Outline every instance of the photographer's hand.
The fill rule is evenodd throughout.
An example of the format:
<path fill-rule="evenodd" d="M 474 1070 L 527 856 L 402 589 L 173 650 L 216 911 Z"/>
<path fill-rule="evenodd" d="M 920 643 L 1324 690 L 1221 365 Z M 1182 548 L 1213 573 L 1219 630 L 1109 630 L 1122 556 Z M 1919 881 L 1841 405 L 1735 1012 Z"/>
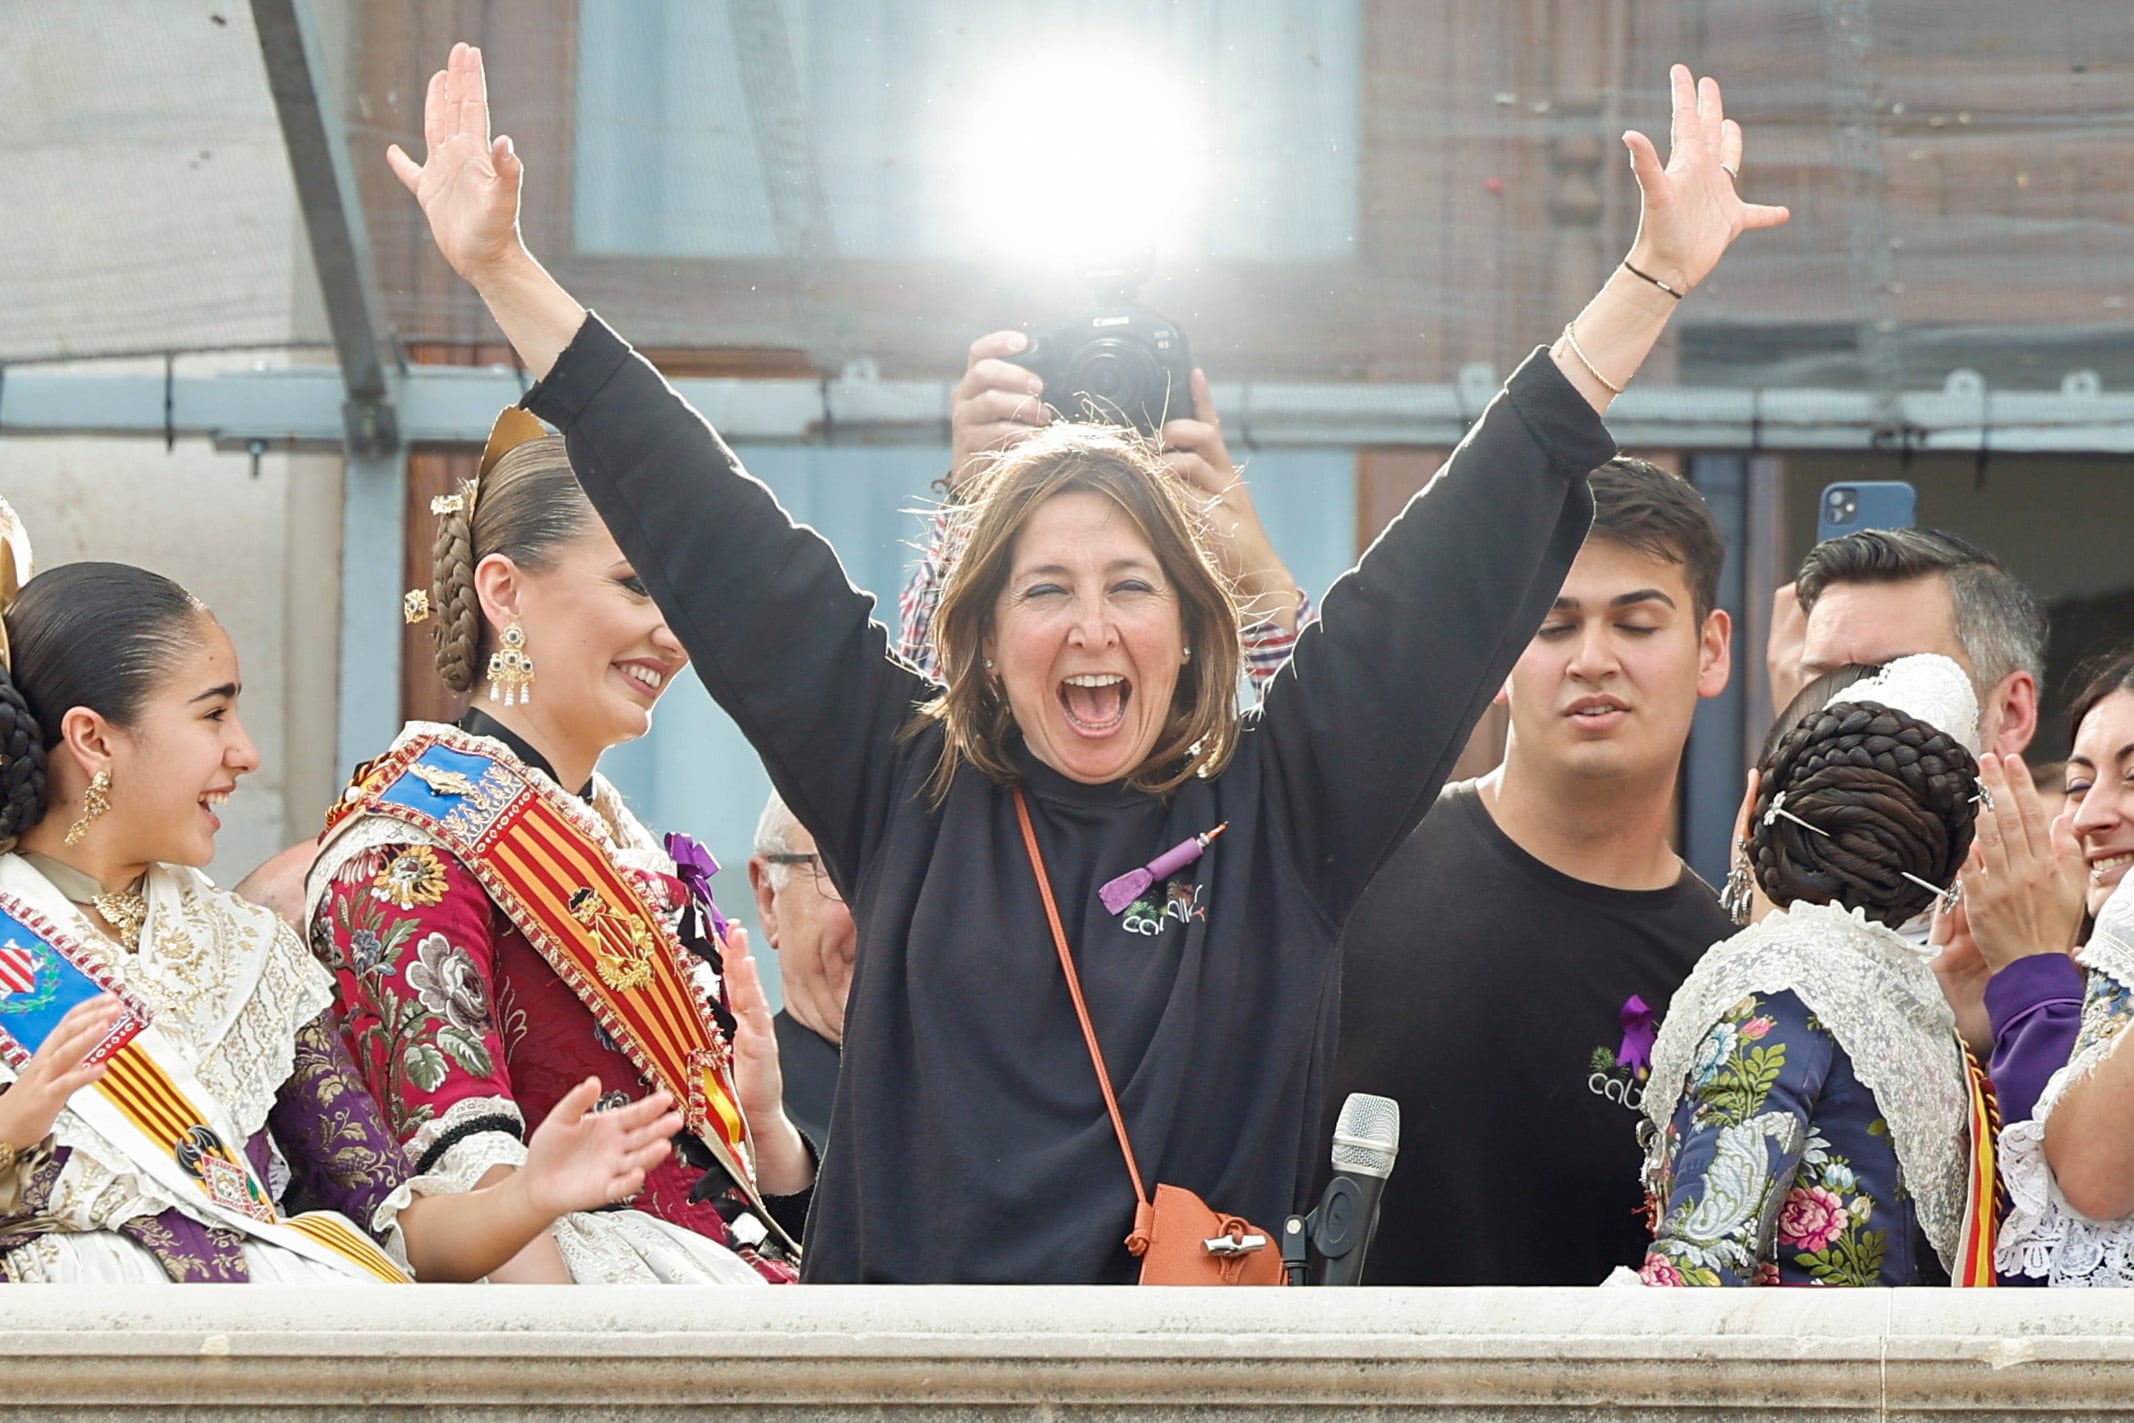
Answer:
<path fill-rule="evenodd" d="M 1301 591 L 1271 544 L 1244 482 L 1231 460 L 1204 372 L 1195 368 L 1190 379 L 1194 417 L 1169 420 L 1160 433 L 1165 463 L 1186 484 L 1207 497 L 1200 506 L 1223 570 L 1235 587 L 1245 625 L 1274 622 L 1288 632 L 1295 632 Z"/>
<path fill-rule="evenodd" d="M 1028 337 L 1019 330 L 993 332 L 971 343 L 966 372 L 952 393 L 951 416 L 952 454 L 950 487 L 960 489 L 975 472 L 983 456 L 1010 447 L 1049 424 L 1050 412 L 1043 399 L 1043 382 L 1031 371 L 1014 363 L 1012 358 L 1028 348 Z"/>

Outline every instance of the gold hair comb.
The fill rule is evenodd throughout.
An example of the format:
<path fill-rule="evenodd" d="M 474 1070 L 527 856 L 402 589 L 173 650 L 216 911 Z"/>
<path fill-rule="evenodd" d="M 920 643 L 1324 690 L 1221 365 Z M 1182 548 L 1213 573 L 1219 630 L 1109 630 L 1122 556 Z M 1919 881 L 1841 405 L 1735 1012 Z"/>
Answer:
<path fill-rule="evenodd" d="M 481 482 L 504 456 L 519 445 L 545 436 L 548 431 L 538 418 L 521 408 L 515 406 L 504 409 L 492 425 L 475 476 L 458 491 L 434 496 L 428 501 L 432 516 L 442 517 L 453 514 L 464 514 L 471 522 L 478 501 Z M 419 620 L 410 614 L 409 621 Z"/>
<path fill-rule="evenodd" d="M 427 619 L 432 612 L 430 596 L 427 590 L 416 588 L 407 591 L 403 596 L 402 609 L 405 621 L 409 625 L 419 624 Z"/>

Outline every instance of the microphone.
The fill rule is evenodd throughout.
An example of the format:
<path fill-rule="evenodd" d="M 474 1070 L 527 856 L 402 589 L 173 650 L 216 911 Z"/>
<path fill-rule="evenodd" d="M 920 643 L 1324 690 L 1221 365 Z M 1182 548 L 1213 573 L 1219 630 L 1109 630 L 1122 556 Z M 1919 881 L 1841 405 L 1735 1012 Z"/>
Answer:
<path fill-rule="evenodd" d="M 1397 1155 L 1399 1139 L 1399 1105 L 1393 1099 L 1355 1092 L 1344 1101 L 1333 1135 L 1331 1162 L 1335 1174 L 1310 1215 L 1289 1217 L 1284 1230 L 1284 1258 L 1292 1284 L 1304 1284 L 1307 1267 L 1306 1242 L 1317 1262 L 1309 1283 L 1324 1285 L 1354 1285 L 1361 1282 L 1368 1249 L 1377 1224 L 1380 1198 Z"/>

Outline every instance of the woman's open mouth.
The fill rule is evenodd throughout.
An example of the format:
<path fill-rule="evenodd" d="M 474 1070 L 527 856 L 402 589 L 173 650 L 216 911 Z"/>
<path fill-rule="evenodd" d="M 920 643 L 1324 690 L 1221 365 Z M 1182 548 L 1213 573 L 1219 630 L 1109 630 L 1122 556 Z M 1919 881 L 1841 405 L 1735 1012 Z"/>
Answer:
<path fill-rule="evenodd" d="M 1057 694 L 1065 716 L 1071 727 L 1082 735 L 1094 737 L 1109 735 L 1123 724 L 1132 692 L 1131 683 L 1120 674 L 1079 674 L 1065 679 L 1058 685 Z"/>

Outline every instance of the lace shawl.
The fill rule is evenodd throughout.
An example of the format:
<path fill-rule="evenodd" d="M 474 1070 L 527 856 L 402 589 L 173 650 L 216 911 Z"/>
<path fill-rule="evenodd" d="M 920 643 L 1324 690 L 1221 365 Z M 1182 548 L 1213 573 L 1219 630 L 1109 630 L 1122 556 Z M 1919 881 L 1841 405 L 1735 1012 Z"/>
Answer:
<path fill-rule="evenodd" d="M 2003 1273 L 2045 1279 L 2054 1287 L 2134 1287 L 2134 1217 L 2100 1222 L 2075 1209 L 2062 1195 L 2043 1152 L 2047 1120 L 2067 1091 L 2088 1078 L 2115 1049 L 2134 1014 L 2134 898 L 2124 889 L 2114 892 L 2101 913 L 2090 940 L 2076 957 L 2090 971 L 2080 1030 L 2072 1059 L 2049 1080 L 2029 1120 L 2007 1124 L 2000 1137 L 2000 1171 L 2011 1205 L 1997 1237 L 1996 1268 Z"/>
<path fill-rule="evenodd" d="M 274 913 L 218 889 L 195 868 L 152 865 L 144 885 L 149 908 L 137 952 L 129 955 L 100 932 L 64 895 L 18 854 L 0 855 L 0 889 L 23 900 L 83 946 L 85 953 L 140 996 L 153 1011 L 157 1027 L 223 1109 L 240 1142 L 261 1130 L 294 1066 L 297 1031 L 333 1005 L 333 980 Z M 71 1113 L 63 1113 L 55 1137 L 73 1149 L 56 1194 L 55 1214 L 76 1230 L 103 1229 L 140 1215 L 195 1206 L 133 1168 L 126 1154 Z M 12 1081 L 15 1073 L 0 1063 L 0 1081 Z"/>
<path fill-rule="evenodd" d="M 1778 911 L 1712 948 L 1674 996 L 1653 1048 L 1651 1078 L 1642 1109 L 1656 1131 L 1655 1150 L 1686 1089 L 1699 1043 L 1726 1012 L 1749 995 L 1793 991 L 1846 1051 L 1858 1080 L 1872 1092 L 1889 1128 L 1904 1183 L 1918 1202 L 1920 1224 L 1945 1268 L 1955 1259 L 1967 1197 L 1969 1088 L 1952 1014 L 1926 958 L 1891 930 L 1835 905 L 1800 905 Z"/>

